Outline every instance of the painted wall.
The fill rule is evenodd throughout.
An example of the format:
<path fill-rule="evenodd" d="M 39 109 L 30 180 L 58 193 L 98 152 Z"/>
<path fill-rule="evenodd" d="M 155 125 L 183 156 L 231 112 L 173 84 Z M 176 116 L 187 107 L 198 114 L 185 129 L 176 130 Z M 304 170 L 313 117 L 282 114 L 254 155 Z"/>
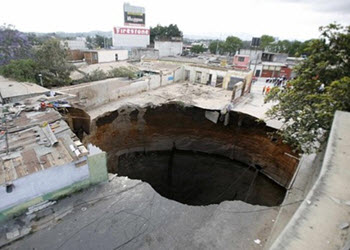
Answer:
<path fill-rule="evenodd" d="M 118 57 L 118 61 L 127 60 L 128 58 L 128 51 L 126 50 L 100 50 L 102 51 L 98 51 L 98 62 L 100 63 L 107 62 L 111 62 L 116 61 L 115 56 L 117 53 Z"/>
<path fill-rule="evenodd" d="M 250 59 L 249 56 L 237 55 L 235 55 L 233 59 L 233 65 L 238 68 L 246 69 L 249 68 Z M 241 61 L 238 59 L 243 58 L 243 61 Z"/>
<path fill-rule="evenodd" d="M 11 193 L 6 193 L 6 187 L 2 186 L 0 188 L 0 211 L 4 210 L 22 203 L 35 198 L 71 185 L 77 182 L 89 179 L 89 168 L 87 163 L 80 167 L 76 167 L 74 163 L 70 163 L 65 165 L 54 167 L 49 168 L 18 179 L 13 181 L 14 188 Z M 86 160 L 86 157 L 83 158 Z"/>
<path fill-rule="evenodd" d="M 159 57 L 163 57 L 180 55 L 182 54 L 183 44 L 183 42 L 164 41 L 155 41 L 154 48 L 157 50 L 159 50 Z"/>

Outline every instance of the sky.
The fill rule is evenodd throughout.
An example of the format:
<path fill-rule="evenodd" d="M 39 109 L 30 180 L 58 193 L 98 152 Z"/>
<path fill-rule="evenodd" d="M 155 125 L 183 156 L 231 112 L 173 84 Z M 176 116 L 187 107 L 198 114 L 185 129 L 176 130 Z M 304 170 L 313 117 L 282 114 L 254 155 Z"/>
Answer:
<path fill-rule="evenodd" d="M 146 11 L 146 26 L 177 24 L 186 36 L 200 36 L 224 39 L 229 35 L 235 35 L 243 39 L 249 39 L 253 36 L 259 37 L 264 34 L 271 35 L 280 39 L 290 39 L 305 40 L 319 37 L 318 27 L 334 22 L 344 25 L 350 25 L 350 0 L 225 0 L 171 0 L 129 0 L 129 4 L 145 7 Z M 109 31 L 115 26 L 123 25 L 123 0 L 102 0 L 98 1 L 76 0 L 1 0 L 0 9 L 0 24 L 13 24 L 19 31 L 30 32 L 86 32 L 96 30 Z"/>

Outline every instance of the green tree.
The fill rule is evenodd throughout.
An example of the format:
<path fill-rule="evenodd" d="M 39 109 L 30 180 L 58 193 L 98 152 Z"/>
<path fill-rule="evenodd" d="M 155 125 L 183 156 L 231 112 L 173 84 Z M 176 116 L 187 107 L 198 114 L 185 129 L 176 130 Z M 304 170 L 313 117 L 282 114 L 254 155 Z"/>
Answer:
<path fill-rule="evenodd" d="M 275 41 L 274 37 L 267 35 L 262 35 L 260 41 L 260 48 L 264 50 L 269 48 L 270 45 L 275 42 Z"/>
<path fill-rule="evenodd" d="M 202 44 L 200 45 L 193 45 L 191 48 L 191 52 L 199 54 L 199 53 L 203 53 L 205 50 L 206 52 L 206 50 Z"/>
<path fill-rule="evenodd" d="M 171 24 L 168 26 L 162 26 L 158 24 L 156 27 L 151 27 L 150 30 L 150 42 L 153 43 L 156 38 L 161 39 L 169 39 L 173 37 L 182 37 L 183 35 L 183 34 L 180 30 L 176 24 Z"/>
<path fill-rule="evenodd" d="M 242 44 L 243 44 L 241 39 L 237 37 L 233 36 L 228 36 L 225 41 L 224 47 L 224 51 L 229 53 L 230 55 L 234 55 L 239 48 L 241 48 Z"/>
<path fill-rule="evenodd" d="M 22 59 L 18 60 L 11 60 L 9 64 L 5 65 L 0 68 L 0 74 L 4 76 L 5 77 L 13 79 L 19 81 L 23 81 L 36 82 L 36 78 L 38 71 L 38 66 L 36 62 L 34 60 L 30 59 Z"/>
<path fill-rule="evenodd" d="M 218 52 L 221 56 L 224 52 L 224 43 L 223 41 L 215 40 L 216 41 L 212 41 L 209 45 L 209 49 L 210 53 L 215 54 Z"/>
<path fill-rule="evenodd" d="M 350 26 L 344 28 L 336 24 L 332 24 L 320 28 L 321 34 L 320 39 L 315 39 L 308 43 L 307 49 L 309 56 L 301 64 L 296 67 L 297 78 L 291 82 L 289 86 L 285 89 L 273 88 L 267 98 L 267 101 L 273 100 L 278 102 L 268 112 L 269 117 L 284 121 L 285 126 L 279 132 L 287 143 L 289 143 L 302 152 L 309 153 L 314 151 L 318 146 L 326 141 L 330 130 L 335 111 L 337 110 L 350 111 L 350 62 L 349 58 L 350 52 Z"/>
<path fill-rule="evenodd" d="M 55 39 L 50 39 L 43 44 L 35 53 L 35 60 L 37 63 L 41 74 L 42 74 L 44 86 L 48 87 L 53 86 L 57 86 L 69 84 L 71 81 L 70 74 L 74 67 L 68 63 L 66 58 L 67 56 L 67 52 L 66 48 L 62 47 L 59 40 Z"/>

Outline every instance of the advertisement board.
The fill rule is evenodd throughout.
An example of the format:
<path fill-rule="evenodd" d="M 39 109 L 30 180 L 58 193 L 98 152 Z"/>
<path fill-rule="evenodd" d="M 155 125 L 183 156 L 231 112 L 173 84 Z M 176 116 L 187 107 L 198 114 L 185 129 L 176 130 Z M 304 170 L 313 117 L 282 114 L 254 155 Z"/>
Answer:
<path fill-rule="evenodd" d="M 133 6 L 127 3 L 125 3 L 124 6 L 124 25 L 127 26 L 137 26 L 144 27 L 145 25 L 145 9 L 142 7 L 137 6 Z"/>

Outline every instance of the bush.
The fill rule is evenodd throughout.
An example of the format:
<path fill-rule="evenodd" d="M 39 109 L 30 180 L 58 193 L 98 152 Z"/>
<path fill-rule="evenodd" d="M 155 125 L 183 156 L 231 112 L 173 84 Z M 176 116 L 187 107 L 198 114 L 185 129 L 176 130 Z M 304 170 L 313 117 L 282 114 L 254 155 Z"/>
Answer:
<path fill-rule="evenodd" d="M 0 68 L 0 74 L 8 78 L 23 82 L 24 81 L 37 82 L 37 78 L 36 77 L 39 71 L 37 63 L 31 59 L 23 59 L 19 60 L 14 60 L 10 61 L 10 63 L 1 67 Z"/>
<path fill-rule="evenodd" d="M 108 71 L 108 75 L 110 78 L 121 77 L 128 77 L 130 79 L 135 79 L 136 77 L 136 76 L 135 72 L 130 69 L 126 67 L 122 67 L 118 68 L 114 68 Z"/>

